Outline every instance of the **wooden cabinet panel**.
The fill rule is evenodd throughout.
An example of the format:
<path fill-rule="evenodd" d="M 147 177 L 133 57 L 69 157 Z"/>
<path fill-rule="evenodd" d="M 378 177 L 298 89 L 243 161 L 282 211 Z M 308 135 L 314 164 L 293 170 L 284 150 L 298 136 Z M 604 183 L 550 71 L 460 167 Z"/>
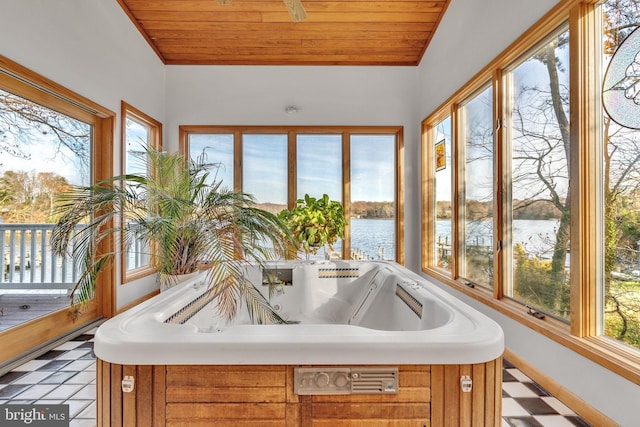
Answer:
<path fill-rule="evenodd" d="M 502 358 L 493 361 L 482 364 L 464 365 L 435 365 L 431 367 L 432 395 L 431 426 L 454 427 L 474 426 L 482 427 L 501 426 L 501 412 Z M 469 375 L 473 383 L 471 392 L 461 392 L 460 378 L 464 375 Z"/>
<path fill-rule="evenodd" d="M 241 421 L 252 421 L 254 426 L 260 426 L 269 421 L 280 421 L 280 425 L 284 425 L 286 412 L 285 403 L 267 404 L 257 403 L 170 403 L 166 407 L 166 415 L 167 425 L 186 422 L 190 425 L 194 423 L 208 421 L 210 425 L 222 425 L 225 423 L 237 423 Z"/>
<path fill-rule="evenodd" d="M 501 359 L 483 364 L 467 365 L 399 366 L 399 385 L 397 394 L 309 395 L 296 395 L 293 391 L 293 366 L 141 366 L 117 365 L 98 360 L 98 427 L 139 426 L 223 426 L 343 427 L 450 427 L 501 426 Z M 122 392 L 122 379 L 128 375 L 133 376 L 136 384 L 132 393 Z M 460 376 L 469 376 L 473 382 L 472 392 L 461 392 Z"/>

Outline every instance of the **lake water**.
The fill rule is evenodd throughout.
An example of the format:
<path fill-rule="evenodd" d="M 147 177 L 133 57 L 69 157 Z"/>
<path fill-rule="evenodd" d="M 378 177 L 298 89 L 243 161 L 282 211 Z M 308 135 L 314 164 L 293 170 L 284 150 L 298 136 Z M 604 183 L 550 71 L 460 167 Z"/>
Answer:
<path fill-rule="evenodd" d="M 376 259 L 395 260 L 395 219 L 373 219 L 351 218 L 351 250 L 356 252 L 364 259 Z M 308 259 L 324 259 L 328 258 L 323 247 L 321 248 L 316 255 L 311 254 Z M 333 246 L 336 252 L 341 253 L 342 247 L 342 241 L 340 240 Z M 302 252 L 299 256 L 304 260 L 305 256 Z"/>
<path fill-rule="evenodd" d="M 550 259 L 556 239 L 556 232 L 559 220 L 514 220 L 512 225 L 513 241 L 514 245 L 518 243 L 522 245 L 525 252 L 543 259 Z M 492 223 L 489 221 L 476 221 L 468 225 L 467 245 L 492 246 Z M 436 228 L 436 241 L 451 242 L 451 221 L 437 221 Z"/>
<path fill-rule="evenodd" d="M 351 249 L 357 249 L 377 259 L 379 251 L 384 251 L 384 259 L 393 259 L 395 255 L 395 219 L 358 219 L 352 218 L 351 223 Z M 522 244 L 526 252 L 541 258 L 550 258 L 555 240 L 555 233 L 558 226 L 558 220 L 513 220 L 513 242 Z M 478 221 L 468 225 L 467 245 L 491 246 L 493 237 L 491 232 L 493 224 L 489 221 Z M 436 241 L 440 238 L 442 242 L 451 242 L 451 221 L 437 221 L 436 228 Z"/>
<path fill-rule="evenodd" d="M 352 218 L 351 223 L 351 249 L 359 251 L 376 259 L 382 259 L 391 260 L 395 259 L 395 219 L 372 219 Z"/>

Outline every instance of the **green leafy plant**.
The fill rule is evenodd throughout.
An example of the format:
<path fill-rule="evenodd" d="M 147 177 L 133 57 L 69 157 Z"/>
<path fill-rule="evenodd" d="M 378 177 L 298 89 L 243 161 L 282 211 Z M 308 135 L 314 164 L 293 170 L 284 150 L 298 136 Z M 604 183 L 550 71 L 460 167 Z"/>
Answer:
<path fill-rule="evenodd" d="M 247 262 L 261 263 L 265 260 L 282 258 L 290 251 L 294 244 L 288 229 L 276 215 L 257 208 L 251 195 L 226 189 L 218 182 L 209 185 L 209 168 L 202 158 L 195 162 L 176 153 L 168 153 L 146 146 L 146 173 L 121 175 L 104 180 L 92 186 L 75 186 L 59 198 L 57 209 L 61 216 L 54 228 L 51 243 L 54 252 L 61 255 L 68 253 L 83 266 L 83 272 L 72 292 L 72 305 L 84 305 L 95 295 L 97 275 L 114 259 L 116 252 L 101 253 L 97 250 L 102 241 L 119 236 L 126 246 L 137 240 L 151 248 L 151 259 L 163 283 L 173 276 L 204 270 L 217 297 L 219 312 L 230 320 L 235 316 L 240 301 L 245 300 L 251 318 L 259 323 L 283 321 L 271 308 L 266 300 L 243 275 L 243 269 Z"/>
<path fill-rule="evenodd" d="M 305 194 L 304 199 L 298 199 L 295 206 L 292 210 L 284 209 L 277 215 L 289 228 L 299 250 L 303 250 L 308 257 L 310 253 L 316 254 L 319 248 L 328 245 L 331 250 L 339 238 L 344 238 L 344 229 L 347 224 L 344 214 L 344 209 L 341 203 L 336 201 L 330 201 L 327 193 L 318 199 Z"/>

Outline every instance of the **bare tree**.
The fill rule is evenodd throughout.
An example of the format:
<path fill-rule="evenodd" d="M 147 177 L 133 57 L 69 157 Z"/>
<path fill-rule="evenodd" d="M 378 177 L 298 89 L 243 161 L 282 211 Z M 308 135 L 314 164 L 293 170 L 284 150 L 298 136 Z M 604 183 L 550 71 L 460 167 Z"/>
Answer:
<path fill-rule="evenodd" d="M 556 52 L 568 43 L 568 32 L 552 40 L 531 58 L 545 66 L 548 85 L 521 87 L 513 109 L 516 147 L 513 153 L 513 183 L 527 188 L 529 204 L 533 204 L 545 200 L 552 203 L 561 215 L 556 231 L 550 272 L 551 280 L 560 291 L 553 294 L 553 299 L 546 295 L 546 302 L 553 308 L 568 308 L 568 288 L 565 270 L 565 261 L 569 245 L 570 229 L 570 191 L 564 198 L 560 189 L 567 189 L 570 155 L 568 108 L 568 88 L 563 85 L 559 71 L 564 71 L 562 62 Z M 640 193 L 640 132 L 617 125 L 604 113 L 603 126 L 603 166 L 604 244 L 605 297 L 608 315 L 617 316 L 617 339 L 632 340 L 634 345 L 640 345 L 640 324 L 637 320 L 640 304 L 637 292 L 614 277 L 615 272 L 638 264 L 638 253 L 634 247 L 640 237 L 640 204 L 636 201 Z M 640 24 L 640 0 L 610 0 L 603 3 L 604 27 L 604 55 L 611 57 L 626 37 Z"/>
<path fill-rule="evenodd" d="M 566 261 L 570 240 L 570 194 L 568 190 L 570 153 L 569 90 L 565 67 L 559 56 L 568 48 L 568 31 L 564 31 L 550 39 L 538 49 L 536 53 L 513 72 L 515 85 L 511 111 L 512 154 L 511 179 L 514 200 L 512 202 L 514 211 L 525 209 L 530 210 L 536 205 L 552 205 L 557 212 L 558 224 L 555 230 L 555 239 L 548 239 L 551 255 L 550 267 L 540 263 L 535 264 L 536 268 L 550 269 L 534 281 L 531 275 L 523 275 L 516 270 L 517 292 L 531 303 L 565 318 L 569 316 L 569 286 Z M 535 268 L 521 253 L 517 265 L 521 270 Z M 520 75 L 520 68 L 527 74 Z"/>
<path fill-rule="evenodd" d="M 91 137 L 91 126 L 78 120 L 0 89 L 0 152 L 4 152 L 12 156 L 22 158 L 29 158 L 23 147 L 32 144 L 44 135 L 52 136 L 57 146 L 56 152 L 61 156 L 65 156 L 65 148 L 72 153 L 80 162 L 83 169 L 88 170 L 90 155 L 90 146 L 87 142 Z"/>

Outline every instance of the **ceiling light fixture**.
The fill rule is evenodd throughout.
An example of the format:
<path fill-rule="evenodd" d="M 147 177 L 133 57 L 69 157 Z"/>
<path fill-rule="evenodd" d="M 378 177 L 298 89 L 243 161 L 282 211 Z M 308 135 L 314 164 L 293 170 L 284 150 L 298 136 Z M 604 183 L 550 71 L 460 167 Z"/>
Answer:
<path fill-rule="evenodd" d="M 301 0 L 283 0 L 286 6 L 293 22 L 300 22 L 306 19 L 307 15 L 305 10 L 302 4 Z M 220 4 L 228 4 L 232 0 L 215 0 Z"/>
<path fill-rule="evenodd" d="M 299 108 L 293 105 L 290 105 L 285 108 L 285 112 L 288 114 L 294 114 L 298 113 L 299 109 Z"/>

